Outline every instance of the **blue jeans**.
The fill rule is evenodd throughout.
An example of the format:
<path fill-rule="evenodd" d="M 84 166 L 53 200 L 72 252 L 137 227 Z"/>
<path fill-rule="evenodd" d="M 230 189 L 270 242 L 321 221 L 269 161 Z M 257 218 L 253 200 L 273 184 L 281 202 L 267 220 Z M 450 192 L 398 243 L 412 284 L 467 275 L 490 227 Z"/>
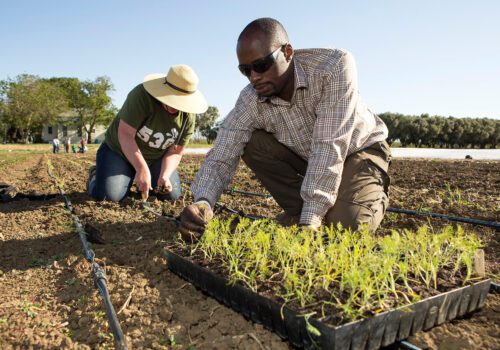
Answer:
<path fill-rule="evenodd" d="M 105 199 L 117 202 L 122 200 L 130 191 L 136 172 L 132 165 L 124 157 L 110 149 L 104 141 L 97 151 L 96 160 L 96 171 L 95 176 L 88 185 L 87 193 L 99 201 Z M 178 172 L 176 169 L 170 177 L 172 186 L 172 190 L 169 194 L 152 193 L 160 200 L 175 200 L 179 198 L 181 194 L 181 184 Z M 149 167 L 152 178 L 152 188 L 156 186 L 161 169 L 162 157 L 151 164 Z"/>

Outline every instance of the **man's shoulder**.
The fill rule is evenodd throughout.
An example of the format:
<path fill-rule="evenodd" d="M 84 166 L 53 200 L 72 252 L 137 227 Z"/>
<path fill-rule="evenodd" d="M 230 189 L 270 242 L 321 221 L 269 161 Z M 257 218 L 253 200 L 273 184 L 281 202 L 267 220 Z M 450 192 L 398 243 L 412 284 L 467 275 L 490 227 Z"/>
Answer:
<path fill-rule="evenodd" d="M 246 104 L 257 103 L 258 99 L 258 96 L 255 90 L 251 84 L 249 83 L 241 90 L 240 95 L 237 102 L 239 104 Z"/>
<path fill-rule="evenodd" d="M 342 57 L 350 53 L 347 51 L 342 49 L 336 48 L 310 48 L 306 49 L 296 49 L 294 52 L 295 58 L 304 68 L 315 69 L 329 69 L 334 66 L 338 64 Z"/>
<path fill-rule="evenodd" d="M 341 57 L 349 51 L 339 48 L 305 48 L 303 49 L 294 49 L 294 53 L 297 57 L 306 58 L 312 58 L 314 57 L 327 59 L 330 58 Z"/>

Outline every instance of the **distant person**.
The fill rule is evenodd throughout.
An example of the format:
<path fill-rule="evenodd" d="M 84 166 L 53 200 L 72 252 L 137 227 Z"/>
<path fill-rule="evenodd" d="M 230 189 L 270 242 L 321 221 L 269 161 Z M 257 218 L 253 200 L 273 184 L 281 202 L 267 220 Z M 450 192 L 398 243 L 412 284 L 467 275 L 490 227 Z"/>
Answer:
<path fill-rule="evenodd" d="M 67 137 L 65 138 L 63 144 L 64 142 L 65 153 L 69 153 L 70 143 L 70 139 Z"/>
<path fill-rule="evenodd" d="M 167 74 L 150 74 L 145 77 L 143 83 L 138 85 L 130 91 L 122 107 L 106 132 L 105 137 L 97 152 L 95 168 L 91 168 L 88 185 L 88 193 L 98 200 L 108 199 L 114 201 L 120 201 L 126 196 L 134 182 L 144 198 L 148 197 L 149 191 L 154 189 L 156 195 L 159 200 L 176 200 L 181 194 L 181 184 L 177 168 L 195 128 L 195 114 L 205 112 L 208 104 L 201 92 L 197 89 L 198 77 L 188 65 L 173 65 Z"/>
<path fill-rule="evenodd" d="M 76 147 L 73 143 L 71 146 L 72 152 L 74 154 L 76 154 Z"/>
<path fill-rule="evenodd" d="M 53 149 L 53 153 L 55 154 L 59 152 L 60 142 L 57 136 L 55 137 L 54 137 L 52 141 Z"/>
<path fill-rule="evenodd" d="M 184 236 L 198 238 L 213 214 L 213 207 L 234 174 L 241 158 L 254 172 L 284 211 L 276 219 L 283 225 L 297 224 L 311 230 L 317 230 L 323 222 L 328 225 L 338 223 L 356 230 L 360 224 L 366 224 L 372 231 L 378 227 L 388 205 L 389 177 L 387 173 L 391 155 L 387 142 L 388 130 L 384 122 L 365 106 L 358 91 L 357 72 L 353 56 L 349 52 L 338 49 L 302 49 L 294 50 L 281 23 L 271 18 L 260 18 L 248 24 L 239 35 L 236 46 L 240 72 L 249 79 L 249 84 L 242 90 L 234 108 L 225 119 L 219 130 L 213 149 L 209 152 L 191 187 L 195 202 L 182 210 L 180 229 Z"/>
<path fill-rule="evenodd" d="M 80 143 L 80 149 L 81 153 L 85 153 L 87 149 L 87 142 L 85 138 L 83 137 L 82 136 Z"/>

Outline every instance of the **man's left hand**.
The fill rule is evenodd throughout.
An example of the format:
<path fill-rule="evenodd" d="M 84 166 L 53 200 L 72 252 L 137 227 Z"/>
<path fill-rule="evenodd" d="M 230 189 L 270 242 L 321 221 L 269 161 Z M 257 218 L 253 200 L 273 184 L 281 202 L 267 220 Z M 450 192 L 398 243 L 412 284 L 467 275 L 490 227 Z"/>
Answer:
<path fill-rule="evenodd" d="M 300 224 L 299 227 L 303 230 L 309 230 L 314 232 L 318 232 L 320 228 L 321 225 L 319 224 L 316 225 L 312 224 Z"/>

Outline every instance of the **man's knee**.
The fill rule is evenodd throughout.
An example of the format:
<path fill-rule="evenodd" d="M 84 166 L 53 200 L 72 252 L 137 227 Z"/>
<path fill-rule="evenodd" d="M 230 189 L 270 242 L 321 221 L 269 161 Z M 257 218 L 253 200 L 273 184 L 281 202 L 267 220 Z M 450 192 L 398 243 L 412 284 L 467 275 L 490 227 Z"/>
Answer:
<path fill-rule="evenodd" d="M 274 135 L 263 130 L 255 130 L 252 134 L 252 136 L 245 148 L 242 157 L 246 164 L 252 168 L 252 163 L 256 163 L 259 164 L 263 162 L 269 163 L 269 162 L 273 163 L 277 160 L 284 161 L 297 167 L 302 168 L 302 163 L 306 164 L 304 161 L 300 160 L 298 156 L 294 154 L 291 150 L 276 139 Z"/>
<path fill-rule="evenodd" d="M 255 130 L 246 146 L 245 145 L 244 152 L 242 157 L 245 161 L 252 159 L 257 155 L 267 154 L 272 147 L 273 143 L 277 142 L 275 138 L 269 133 L 263 130 Z"/>
<path fill-rule="evenodd" d="M 349 228 L 352 230 L 357 230 L 362 225 L 366 225 L 371 232 L 374 232 L 379 226 L 385 214 L 389 201 L 388 197 L 385 193 L 381 193 L 381 195 L 371 203 L 359 203 L 338 199 L 334 207 L 328 211 L 325 217 L 325 221 L 326 225 L 336 225 L 339 223 L 345 228 Z"/>

